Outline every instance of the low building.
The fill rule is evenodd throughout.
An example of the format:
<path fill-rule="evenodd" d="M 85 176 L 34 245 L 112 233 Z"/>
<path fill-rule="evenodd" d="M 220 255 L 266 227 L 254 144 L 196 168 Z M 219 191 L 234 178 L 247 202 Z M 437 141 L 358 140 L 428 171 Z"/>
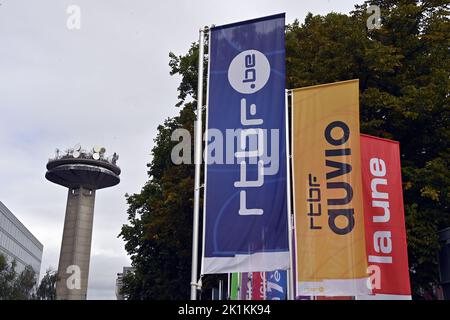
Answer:
<path fill-rule="evenodd" d="M 38 280 L 39 278 L 43 249 L 43 245 L 38 240 L 16 217 L 0 200 L 0 253 L 7 257 L 10 263 L 14 259 L 17 261 L 16 270 L 19 273 L 24 270 L 27 265 L 31 266 L 36 273 Z"/>
<path fill-rule="evenodd" d="M 116 285 L 116 289 L 115 291 L 117 300 L 124 300 L 124 297 L 121 291 L 123 287 L 123 277 L 129 272 L 133 272 L 133 268 L 131 267 L 123 267 L 123 272 L 121 273 L 117 273 Z"/>

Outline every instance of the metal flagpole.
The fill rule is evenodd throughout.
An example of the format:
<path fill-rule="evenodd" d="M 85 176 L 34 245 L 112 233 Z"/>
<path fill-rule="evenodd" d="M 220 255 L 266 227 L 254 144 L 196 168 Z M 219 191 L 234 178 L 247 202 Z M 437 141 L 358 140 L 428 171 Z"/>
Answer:
<path fill-rule="evenodd" d="M 191 294 L 190 296 L 191 300 L 196 300 L 197 296 L 198 266 L 198 250 L 199 228 L 199 212 L 200 190 L 200 174 L 202 158 L 202 112 L 203 90 L 203 70 L 204 48 L 204 29 L 202 28 L 199 32 L 199 49 L 198 72 L 198 81 L 197 104 L 197 115 L 195 141 L 195 156 L 194 160 L 195 166 L 194 197 L 193 225 L 192 252 L 191 284 Z"/>
<path fill-rule="evenodd" d="M 293 265 L 294 267 L 293 258 L 292 238 L 293 228 L 292 224 L 291 195 L 291 154 L 289 146 L 290 146 L 290 140 L 288 104 L 288 99 L 289 91 L 285 89 L 285 100 L 286 138 L 286 146 L 287 168 L 287 197 L 288 225 L 289 257 L 289 262 L 288 287 L 288 300 L 294 300 L 294 284 Z"/>
<path fill-rule="evenodd" d="M 261 272 L 261 275 L 264 274 L 263 278 L 262 276 L 263 282 L 263 300 L 267 300 L 267 292 L 266 288 L 267 284 L 266 282 L 267 272 Z"/>
<path fill-rule="evenodd" d="M 230 300 L 231 286 L 230 281 L 231 275 L 232 274 L 228 273 L 227 286 L 227 299 Z"/>

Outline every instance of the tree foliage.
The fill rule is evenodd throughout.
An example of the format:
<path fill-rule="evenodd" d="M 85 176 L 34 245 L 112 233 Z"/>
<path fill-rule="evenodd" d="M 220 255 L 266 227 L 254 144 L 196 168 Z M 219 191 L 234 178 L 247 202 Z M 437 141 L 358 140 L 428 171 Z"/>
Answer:
<path fill-rule="evenodd" d="M 57 276 L 57 272 L 52 270 L 53 269 L 48 269 L 42 279 L 37 290 L 36 294 L 36 298 L 39 300 L 56 300 L 56 282 L 58 278 Z"/>
<path fill-rule="evenodd" d="M 16 272 L 16 261 L 14 260 L 9 264 L 7 260 L 1 253 L 0 255 L 0 300 L 28 300 L 34 298 L 34 290 L 36 283 L 36 274 L 33 269 L 29 266 L 25 267 L 23 271 L 19 273 Z"/>
<path fill-rule="evenodd" d="M 439 248 L 437 230 L 450 226 L 449 203 L 450 199 L 449 146 L 450 136 L 449 119 L 450 57 L 449 50 L 450 40 L 449 3 L 441 0 L 419 1 L 378 0 L 355 6 L 355 10 L 348 15 L 333 13 L 324 16 L 308 14 L 303 23 L 296 21 L 286 27 L 286 52 L 287 88 L 293 88 L 360 78 L 361 131 L 365 133 L 400 141 L 410 272 L 415 298 L 430 294 L 438 280 L 437 252 Z M 184 106 L 177 117 L 167 120 L 159 127 L 148 172 L 149 179 L 140 193 L 128 196 L 128 224 L 123 226 L 121 235 L 126 242 L 126 249 L 132 258 L 135 273 L 126 278 L 124 292 L 129 299 L 187 298 L 189 294 L 194 165 L 172 165 L 169 152 L 175 143 L 169 138 L 175 128 L 187 128 L 193 135 L 194 107 L 196 97 L 198 45 L 193 44 L 185 56 L 170 55 L 171 75 L 178 74 L 182 79 L 179 88 L 179 106 Z M 366 22 L 369 16 L 365 10 L 370 3 L 381 7 L 382 28 L 367 31 Z M 189 97 L 194 101 L 186 102 Z"/>
<path fill-rule="evenodd" d="M 192 103 L 188 103 L 181 111 L 179 116 L 168 120 L 162 125 L 158 127 L 158 135 L 155 141 L 156 145 L 152 152 L 153 160 L 149 167 L 148 173 L 150 178 L 140 193 L 126 197 L 129 205 L 128 214 L 129 224 L 123 226 L 121 235 L 126 241 L 126 249 L 131 256 L 135 272 L 127 274 L 123 281 L 124 285 L 123 292 L 128 299 L 179 299 L 186 298 L 189 292 L 189 280 L 186 286 L 186 279 L 189 279 L 190 269 L 190 254 L 193 198 L 192 193 L 194 170 L 193 165 L 184 165 L 176 166 L 172 164 L 170 156 L 172 147 L 176 144 L 170 138 L 173 131 L 180 126 L 193 131 L 194 116 L 192 109 Z"/>

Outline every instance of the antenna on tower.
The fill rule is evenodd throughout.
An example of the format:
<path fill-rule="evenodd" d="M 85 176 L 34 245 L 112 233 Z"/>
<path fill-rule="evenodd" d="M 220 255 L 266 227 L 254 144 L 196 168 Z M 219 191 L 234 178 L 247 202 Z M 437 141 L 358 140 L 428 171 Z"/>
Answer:
<path fill-rule="evenodd" d="M 99 160 L 102 154 L 102 151 L 105 150 L 106 152 L 105 148 L 100 147 L 98 146 L 94 146 L 93 148 L 93 152 L 92 156 L 94 160 Z"/>
<path fill-rule="evenodd" d="M 119 156 L 115 151 L 112 157 L 112 164 L 113 162 L 114 166 L 119 158 Z"/>
<path fill-rule="evenodd" d="M 80 144 L 76 144 L 74 148 L 73 147 L 73 151 L 72 154 L 73 158 L 79 158 L 81 154 L 81 146 Z"/>

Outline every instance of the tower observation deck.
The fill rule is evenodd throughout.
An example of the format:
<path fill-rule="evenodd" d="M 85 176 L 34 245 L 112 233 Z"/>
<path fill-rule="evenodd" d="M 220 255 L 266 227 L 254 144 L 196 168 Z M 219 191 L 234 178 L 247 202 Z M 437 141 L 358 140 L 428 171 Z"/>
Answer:
<path fill-rule="evenodd" d="M 58 300 L 82 300 L 86 299 L 88 283 L 90 256 L 92 236 L 93 219 L 96 189 L 97 190 L 117 185 L 120 181 L 119 177 L 121 170 L 116 164 L 119 156 L 115 153 L 110 157 L 105 156 L 106 148 L 95 147 L 90 151 L 84 150 L 78 145 L 61 153 L 57 148 L 55 157 L 48 160 L 45 178 L 52 182 L 68 188 L 68 194 L 62 242 L 58 268 L 58 280 L 56 284 L 56 295 Z"/>

